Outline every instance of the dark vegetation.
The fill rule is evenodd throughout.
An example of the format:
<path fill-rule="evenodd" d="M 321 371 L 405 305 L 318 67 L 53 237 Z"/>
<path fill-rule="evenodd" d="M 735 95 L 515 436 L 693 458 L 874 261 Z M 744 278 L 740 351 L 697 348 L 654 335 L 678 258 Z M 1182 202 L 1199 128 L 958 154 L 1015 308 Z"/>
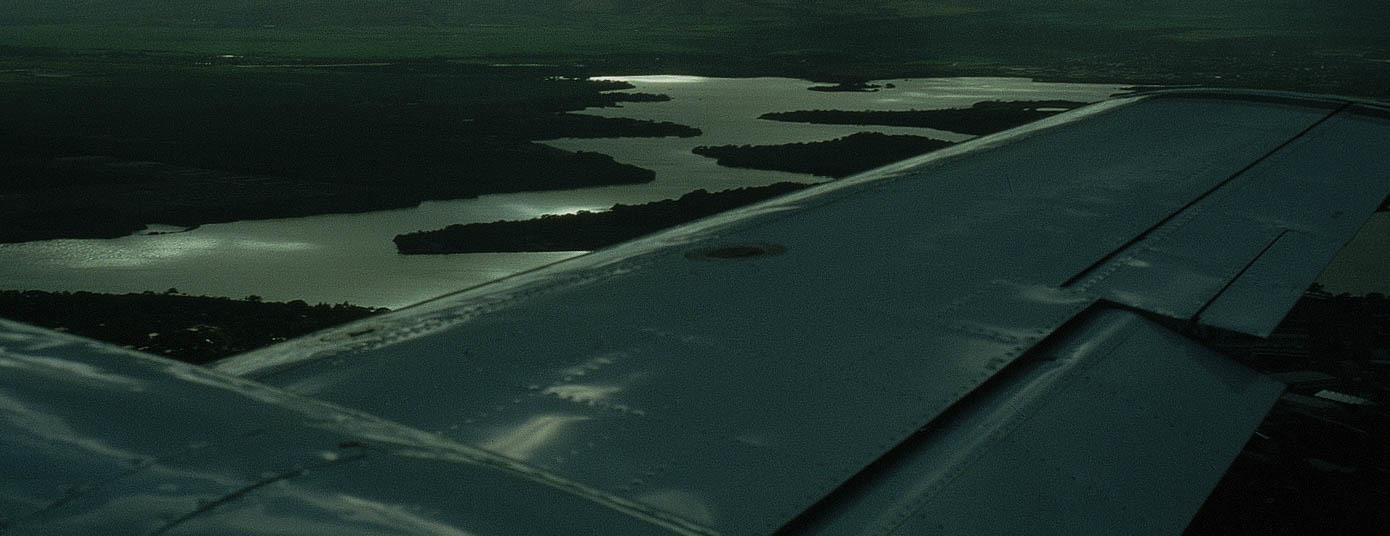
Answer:
<path fill-rule="evenodd" d="M 864 132 L 828 141 L 759 146 L 700 146 L 693 149 L 693 153 L 717 159 L 717 163 L 722 166 L 793 172 L 840 178 L 932 151 L 953 144 L 946 141 L 912 135 L 889 135 L 878 133 Z"/>
<path fill-rule="evenodd" d="M 265 302 L 254 296 L 239 300 L 224 298 L 179 295 L 175 289 L 159 294 L 151 292 L 119 295 L 77 292 L 0 291 L 0 317 L 67 332 L 187 362 L 201 364 L 386 311 L 347 304 L 327 305 L 309 305 L 303 301 Z"/>
<path fill-rule="evenodd" d="M 870 83 L 863 81 L 843 81 L 834 85 L 826 86 L 813 86 L 807 89 L 812 91 L 827 92 L 877 92 L 879 89 L 896 87 L 892 84 L 880 85 Z"/>
<path fill-rule="evenodd" d="M 686 135 L 688 129 L 563 116 L 557 113 L 626 98 L 597 93 L 607 85 L 554 78 L 623 72 L 798 76 L 832 83 L 822 89 L 872 90 L 865 81 L 907 76 L 1025 76 L 1051 80 L 1258 87 L 1390 98 L 1389 12 L 1375 2 L 1356 0 L 1216 3 L 1192 1 L 1146 6 L 1115 0 L 1018 5 L 1007 1 L 968 1 L 945 4 L 890 0 L 822 2 L 720 0 L 716 2 L 429 0 L 404 6 L 379 0 L 229 3 L 218 1 L 97 0 L 86 2 L 12 2 L 0 4 L 0 233 L 0 242 L 68 236 L 118 236 L 147 223 L 182 224 L 408 206 L 421 200 L 499 192 L 642 181 L 651 175 L 596 154 L 576 155 L 528 143 L 544 137 L 594 135 Z"/>
<path fill-rule="evenodd" d="M 638 205 L 615 204 L 610 211 L 545 216 L 531 220 L 453 225 L 440 230 L 415 232 L 396 236 L 393 240 L 401 254 L 430 254 L 531 251 L 571 251 L 594 250 L 633 239 L 666 228 L 804 188 L 806 184 L 784 182 L 766 186 L 742 188 L 711 193 L 701 189 L 674 199 Z"/>
<path fill-rule="evenodd" d="M 113 237 L 128 234 L 148 223 L 183 225 L 413 206 L 422 200 L 470 197 L 486 193 L 560 189 L 651 181 L 653 173 L 596 153 L 572 153 L 531 142 L 559 137 L 694 136 L 700 131 L 681 125 L 563 113 L 592 106 L 612 106 L 627 100 L 655 100 L 661 96 L 601 92 L 630 85 L 548 77 L 533 72 L 430 61 L 328 68 L 196 66 L 165 58 L 94 58 L 50 57 L 51 70 L 19 70 L 0 74 L 0 242 L 76 237 Z"/>
<path fill-rule="evenodd" d="M 577 251 L 598 249 L 689 221 L 793 191 L 807 185 L 785 182 L 762 187 L 736 189 L 712 193 L 699 189 L 680 198 L 639 205 L 616 205 L 609 211 L 594 213 L 585 211 L 568 215 L 549 215 L 530 220 L 452 225 L 443 229 L 398 235 L 394 239 L 398 252 L 405 254 L 430 254 L 525 251 Z M 717 158 L 720 165 L 795 172 L 840 178 L 947 146 L 950 142 L 915 136 L 896 136 L 873 133 L 859 133 L 831 141 L 767 146 L 740 146 L 698 147 L 693 150 L 696 154 Z"/>
<path fill-rule="evenodd" d="M 989 134 L 1029 123 L 1068 110 L 1082 106 L 1087 103 L 1067 101 L 988 101 L 976 103 L 970 108 L 935 110 L 889 111 L 849 111 L 827 110 L 776 112 L 763 114 L 758 118 L 776 121 L 849 125 L 870 125 L 922 127 L 976 135 Z"/>
<path fill-rule="evenodd" d="M 1377 0 L 1263 0 L 1134 2 L 1123 0 L 1065 0 L 1053 2 L 1006 0 L 807 2 L 799 0 L 723 0 L 692 2 L 633 0 L 576 1 L 572 0 L 423 0 L 406 3 L 377 0 L 256 2 L 137 0 L 27 1 L 0 2 L 0 46 L 107 54 L 112 51 L 213 56 L 225 54 L 287 58 L 360 58 L 389 59 L 443 57 L 480 64 L 507 62 L 578 66 L 595 73 L 679 73 L 746 76 L 788 75 L 834 83 L 916 76 L 1022 76 L 1053 80 L 1156 84 L 1189 84 L 1309 91 L 1382 98 L 1390 97 L 1390 36 L 1390 12 Z"/>
<path fill-rule="evenodd" d="M 1377 534 L 1390 523 L 1390 511 L 1376 505 L 1390 504 L 1390 352 L 1390 300 L 1381 294 L 1329 296 L 1314 286 L 1268 340 L 1234 339 L 1218 343 L 1224 350 L 1257 370 L 1277 374 L 1291 373 L 1288 392 L 1275 406 L 1190 525 L 1188 535 L 1265 534 Z M 1346 404 L 1316 397 L 1324 389 L 1363 398 L 1372 405 Z"/>

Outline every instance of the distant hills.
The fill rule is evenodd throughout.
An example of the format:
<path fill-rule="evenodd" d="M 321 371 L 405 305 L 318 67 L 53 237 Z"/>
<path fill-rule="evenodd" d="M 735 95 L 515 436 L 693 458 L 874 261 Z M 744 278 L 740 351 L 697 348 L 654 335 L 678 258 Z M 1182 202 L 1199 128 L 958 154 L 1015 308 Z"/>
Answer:
<path fill-rule="evenodd" d="M 776 0 L 532 0 L 518 1 L 496 0 L 255 0 L 232 2 L 224 0 L 14 0 L 0 5 L 0 21 L 19 23 L 111 22 L 124 24 L 301 25 L 458 25 L 528 21 L 562 22 L 575 16 L 617 16 L 638 19 L 678 16 L 751 17 L 781 17 L 798 14 L 849 13 L 894 16 L 903 14 L 900 9 L 887 4 L 911 5 L 916 3 L 897 0 L 870 0 L 859 2 L 831 2 Z"/>
<path fill-rule="evenodd" d="M 1144 13 L 1189 22 L 1222 14 L 1241 14 L 1237 21 L 1256 22 L 1261 19 L 1297 16 L 1307 22 L 1316 23 L 1317 14 L 1367 16 L 1384 21 L 1384 3 L 1377 0 L 1238 0 L 1215 2 L 1205 0 L 974 0 L 923 1 L 913 0 L 412 0 L 98 0 L 10 0 L 0 3 L 0 24 L 99 23 L 167 25 L 255 26 L 272 25 L 394 25 L 449 26 L 529 21 L 561 23 L 579 17 L 619 18 L 647 22 L 664 17 L 689 17 L 793 19 L 811 17 L 848 17 L 856 19 L 911 18 L 985 13 L 1011 17 L 1032 14 L 1064 14 L 1076 16 L 1106 12 Z"/>
<path fill-rule="evenodd" d="M 1021 76 L 1053 80 L 1257 87 L 1380 97 L 1389 94 L 1390 10 L 1379 0 L 840 0 L 0 0 L 0 54 L 84 54 L 97 51 L 296 58 L 454 59 L 482 63 L 563 65 L 598 72 L 683 72 L 727 76 L 781 75 L 835 81 L 912 76 Z"/>

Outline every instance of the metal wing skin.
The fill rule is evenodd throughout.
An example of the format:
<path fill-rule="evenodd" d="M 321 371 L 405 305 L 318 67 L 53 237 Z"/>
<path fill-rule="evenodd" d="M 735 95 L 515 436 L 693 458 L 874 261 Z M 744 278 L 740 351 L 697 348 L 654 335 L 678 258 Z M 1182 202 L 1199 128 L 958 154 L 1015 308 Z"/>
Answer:
<path fill-rule="evenodd" d="M 508 534 L 529 533 L 681 534 L 1176 533 L 1185 526 L 1283 387 L 1203 347 L 1196 334 L 1213 329 L 1265 336 L 1390 191 L 1390 113 L 1380 105 L 1337 98 L 1260 92 L 1182 91 L 1117 99 L 319 334 L 197 368 L 0 322 L 0 516 L 14 534 L 86 533 L 99 528 L 127 534 L 288 533 Z"/>

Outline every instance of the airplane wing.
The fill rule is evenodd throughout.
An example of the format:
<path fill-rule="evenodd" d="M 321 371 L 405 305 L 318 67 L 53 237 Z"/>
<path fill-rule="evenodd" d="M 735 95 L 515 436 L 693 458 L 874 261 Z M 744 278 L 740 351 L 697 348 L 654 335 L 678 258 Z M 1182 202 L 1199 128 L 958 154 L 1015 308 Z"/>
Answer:
<path fill-rule="evenodd" d="M 199 368 L 0 320 L 0 517 L 14 534 L 287 534 L 650 534 L 1179 533 L 1283 388 L 1207 348 L 1201 338 L 1212 331 L 1266 335 L 1390 190 L 1390 108 L 1355 100 L 1279 93 L 1192 90 L 1113 100 L 421 304 Z"/>

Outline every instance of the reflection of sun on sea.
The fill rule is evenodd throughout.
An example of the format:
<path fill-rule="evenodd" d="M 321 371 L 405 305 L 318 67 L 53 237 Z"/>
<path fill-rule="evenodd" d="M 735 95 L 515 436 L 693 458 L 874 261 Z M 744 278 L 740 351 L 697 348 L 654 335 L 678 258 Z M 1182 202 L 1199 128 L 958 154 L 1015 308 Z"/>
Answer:
<path fill-rule="evenodd" d="M 611 206 L 583 205 L 541 206 L 516 204 L 509 207 L 516 211 L 517 213 L 527 215 L 523 219 L 529 219 L 547 216 L 570 215 L 577 214 L 581 212 L 607 212 Z"/>
<path fill-rule="evenodd" d="M 192 235 L 133 235 L 122 239 L 110 240 L 66 240 L 70 245 L 66 251 L 71 254 L 60 260 L 63 264 L 78 268 L 132 268 L 150 265 L 155 265 L 181 257 L 210 257 L 237 252 L 250 253 L 259 252 L 282 252 L 299 251 L 319 247 L 314 244 L 297 241 L 271 241 L 248 239 L 230 239 Z"/>

